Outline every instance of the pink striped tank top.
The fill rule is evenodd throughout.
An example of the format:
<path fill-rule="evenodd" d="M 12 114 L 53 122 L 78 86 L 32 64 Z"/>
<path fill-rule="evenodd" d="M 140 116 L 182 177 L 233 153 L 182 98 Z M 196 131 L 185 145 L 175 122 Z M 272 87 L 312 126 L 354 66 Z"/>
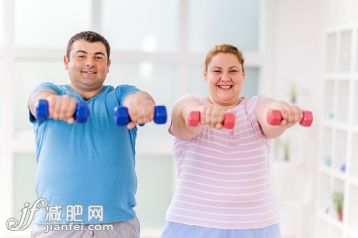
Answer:
<path fill-rule="evenodd" d="M 255 107 L 260 97 L 255 97 L 248 99 L 243 99 L 240 104 L 228 111 L 236 114 L 236 125 L 234 129 L 216 129 L 206 126 L 200 134 L 192 139 L 186 140 L 175 138 L 173 149 L 174 157 L 177 163 L 177 178 L 176 189 L 173 199 L 167 212 L 167 220 L 179 223 L 225 229 L 241 229 L 262 228 L 279 222 L 277 211 L 271 195 L 269 180 L 269 158 L 270 140 L 265 138 L 255 116 Z"/>

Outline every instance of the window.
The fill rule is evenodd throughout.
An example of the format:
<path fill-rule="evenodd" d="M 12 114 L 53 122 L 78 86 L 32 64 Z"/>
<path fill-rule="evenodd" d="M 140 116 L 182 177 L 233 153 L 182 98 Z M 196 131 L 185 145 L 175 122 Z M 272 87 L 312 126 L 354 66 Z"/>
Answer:
<path fill-rule="evenodd" d="M 68 80 L 67 71 L 65 70 L 60 57 L 57 59 L 49 60 L 27 59 L 17 60 L 15 63 L 15 78 L 14 82 L 16 94 L 14 107 L 15 132 L 16 134 L 24 132 L 33 130 L 33 125 L 29 122 L 28 117 L 29 117 L 27 105 L 28 100 L 31 93 L 40 82 L 51 82 L 57 84 L 67 84 Z"/>
<path fill-rule="evenodd" d="M 90 26 L 90 14 L 91 6 L 87 0 L 75 0 L 77 1 L 65 0 L 60 1 L 52 0 L 16 0 L 15 5 L 15 45 L 18 47 L 55 48 L 63 48 L 67 43 L 70 36 L 79 31 L 88 30 Z"/>
<path fill-rule="evenodd" d="M 169 52 L 175 52 L 178 48 L 178 18 L 179 0 L 173 0 L 169 1 L 165 0 L 152 0 L 148 1 L 136 0 L 129 1 L 123 0 L 107 0 L 103 2 L 103 9 L 100 15 L 104 17 L 102 23 L 103 34 L 107 36 L 114 49 L 121 50 L 126 50 L 150 52 L 156 52 L 160 51 Z"/>
<path fill-rule="evenodd" d="M 241 1 L 233 0 L 220 1 L 214 0 L 196 0 L 194 1 L 189 1 L 189 40 L 190 50 L 194 52 L 205 52 L 212 48 L 216 44 L 226 43 L 233 44 L 245 52 L 257 52 L 259 48 L 260 11 L 260 0 Z"/>

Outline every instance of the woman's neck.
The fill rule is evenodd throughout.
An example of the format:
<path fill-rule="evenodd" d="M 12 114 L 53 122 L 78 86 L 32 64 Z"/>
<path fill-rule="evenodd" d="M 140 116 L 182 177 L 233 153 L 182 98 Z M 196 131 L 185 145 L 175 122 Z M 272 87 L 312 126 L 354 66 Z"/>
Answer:
<path fill-rule="evenodd" d="M 219 103 L 216 103 L 215 101 L 210 98 L 210 96 L 208 97 L 206 97 L 205 100 L 212 104 L 214 104 L 224 108 L 225 109 L 230 109 L 238 105 L 242 100 L 242 99 L 240 96 L 235 102 L 226 104 Z"/>

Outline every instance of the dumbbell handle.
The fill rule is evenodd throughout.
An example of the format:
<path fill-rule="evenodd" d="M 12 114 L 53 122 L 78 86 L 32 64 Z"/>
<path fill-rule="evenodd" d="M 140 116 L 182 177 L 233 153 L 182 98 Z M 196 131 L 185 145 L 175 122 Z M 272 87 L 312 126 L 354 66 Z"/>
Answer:
<path fill-rule="evenodd" d="M 222 123 L 224 127 L 225 128 L 229 129 L 233 129 L 235 126 L 235 114 L 233 113 L 225 113 L 223 122 Z M 201 119 L 201 115 L 200 111 L 192 111 L 189 113 L 188 120 L 189 126 L 194 127 L 196 127 L 199 123 Z"/>
<path fill-rule="evenodd" d="M 88 106 L 86 102 L 77 102 L 76 106 L 76 110 L 73 116 L 77 122 L 82 123 L 86 122 L 89 116 L 89 110 Z M 36 120 L 40 122 L 47 120 L 49 117 L 49 108 L 48 101 L 45 99 L 40 99 L 37 106 L 36 107 Z"/>
<path fill-rule="evenodd" d="M 267 122 L 271 125 L 280 125 L 282 120 L 283 120 L 282 116 L 281 111 L 273 109 L 270 109 L 267 115 Z M 313 115 L 311 111 L 303 111 L 303 114 L 301 119 L 299 123 L 302 126 L 306 127 L 310 127 L 313 121 Z"/>
<path fill-rule="evenodd" d="M 128 112 L 128 108 L 124 106 L 116 106 L 114 110 L 114 118 L 116 125 L 121 126 L 126 126 L 131 120 Z M 161 105 L 159 105 L 154 107 L 154 117 L 153 119 L 155 124 L 165 124 L 167 121 L 167 114 L 166 107 Z"/>

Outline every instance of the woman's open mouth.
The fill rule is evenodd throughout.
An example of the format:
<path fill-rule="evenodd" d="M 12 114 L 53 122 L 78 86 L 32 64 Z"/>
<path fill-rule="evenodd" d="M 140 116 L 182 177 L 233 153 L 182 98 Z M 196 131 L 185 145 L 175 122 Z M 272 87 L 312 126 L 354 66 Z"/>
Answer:
<path fill-rule="evenodd" d="M 222 90 L 229 90 L 234 86 L 232 85 L 217 85 L 218 88 Z"/>

